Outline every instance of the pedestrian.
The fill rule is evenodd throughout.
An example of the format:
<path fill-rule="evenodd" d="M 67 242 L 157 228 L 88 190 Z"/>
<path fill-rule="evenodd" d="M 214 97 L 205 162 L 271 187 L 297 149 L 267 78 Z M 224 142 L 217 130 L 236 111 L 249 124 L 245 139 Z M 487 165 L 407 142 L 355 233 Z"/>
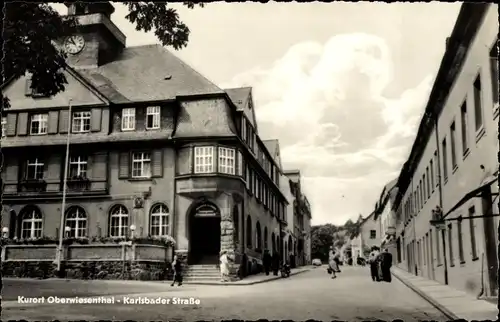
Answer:
<path fill-rule="evenodd" d="M 174 277 L 171 286 L 174 286 L 177 281 L 179 287 L 180 286 L 182 285 L 182 265 L 181 260 L 179 260 L 177 255 L 175 255 L 173 259 L 172 266 L 172 268 L 174 272 Z"/>
<path fill-rule="evenodd" d="M 339 273 L 341 272 L 340 267 L 340 252 L 338 251 L 334 251 L 334 260 L 336 264 L 336 272 Z"/>
<path fill-rule="evenodd" d="M 338 267 L 336 262 L 335 259 L 335 253 L 333 249 L 333 246 L 330 246 L 329 257 L 329 265 L 328 269 L 332 276 L 331 278 L 334 279 L 336 278 L 336 272 L 338 271 Z"/>
<path fill-rule="evenodd" d="M 278 253 L 276 252 L 274 252 L 272 256 L 272 267 L 273 275 L 277 276 L 278 274 L 280 263 L 280 257 Z"/>
<path fill-rule="evenodd" d="M 371 276 L 373 281 L 379 281 L 378 270 L 378 263 L 377 258 L 379 254 L 378 248 L 375 246 L 373 246 L 371 250 L 372 250 L 370 254 L 369 255 L 369 259 L 368 259 L 370 266 Z"/>
<path fill-rule="evenodd" d="M 220 267 L 221 281 L 223 282 L 227 282 L 229 279 L 229 260 L 228 256 L 227 251 L 223 250 L 225 251 L 221 251 L 220 260 Z"/>
<path fill-rule="evenodd" d="M 389 283 L 393 280 L 391 274 L 390 269 L 392 265 L 392 254 L 388 252 L 390 251 L 386 248 L 382 254 L 381 252 L 381 259 L 380 261 L 382 280 Z"/>
<path fill-rule="evenodd" d="M 263 258 L 263 262 L 264 270 L 266 275 L 269 275 L 272 262 L 272 258 L 270 254 L 268 249 L 265 249 L 264 252 Z"/>

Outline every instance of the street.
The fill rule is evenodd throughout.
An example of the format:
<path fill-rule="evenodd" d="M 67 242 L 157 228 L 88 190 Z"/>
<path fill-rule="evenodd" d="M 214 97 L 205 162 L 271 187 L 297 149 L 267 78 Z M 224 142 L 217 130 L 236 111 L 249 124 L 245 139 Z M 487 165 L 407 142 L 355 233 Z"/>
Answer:
<path fill-rule="evenodd" d="M 337 279 L 331 280 L 324 266 L 291 277 L 261 284 L 245 286 L 209 286 L 187 285 L 172 287 L 168 284 L 156 283 L 154 287 L 150 287 L 153 283 L 148 282 L 143 286 L 136 282 L 123 282 L 117 289 L 112 289 L 120 282 L 82 281 L 75 281 L 73 286 L 81 290 L 78 284 L 99 283 L 108 283 L 108 288 L 102 294 L 115 294 L 115 304 L 19 304 L 13 300 L 18 296 L 55 296 L 57 291 L 47 291 L 43 294 L 15 294 L 7 282 L 3 292 L 11 295 L 4 299 L 2 316 L 4 320 L 97 320 L 101 319 L 126 320 L 176 320 L 184 321 L 234 319 L 239 320 L 277 319 L 306 320 L 310 319 L 323 320 L 346 320 L 350 321 L 402 319 L 406 321 L 444 321 L 448 320 L 444 315 L 395 278 L 392 283 L 376 283 L 371 281 L 368 268 L 343 267 Z M 171 300 L 171 304 L 124 304 L 138 298 Z M 175 298 L 188 300 L 189 298 L 198 299 L 201 304 L 172 304 Z M 86 295 L 80 292 L 79 296 L 96 296 L 97 292 L 90 292 Z M 128 293 L 123 293 L 124 289 L 123 284 L 130 285 Z M 46 283 L 47 281 L 28 282 L 24 283 Z M 67 291 L 58 296 L 68 296 Z M 158 291 L 163 287 L 165 291 Z"/>

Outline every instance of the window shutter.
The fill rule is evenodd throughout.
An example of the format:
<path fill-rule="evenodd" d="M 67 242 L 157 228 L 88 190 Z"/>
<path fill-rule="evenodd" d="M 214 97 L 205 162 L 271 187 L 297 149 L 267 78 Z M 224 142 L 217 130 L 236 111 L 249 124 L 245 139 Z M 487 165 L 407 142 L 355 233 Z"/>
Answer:
<path fill-rule="evenodd" d="M 243 158 L 242 154 L 238 149 L 237 154 L 238 161 L 237 166 L 237 170 L 236 174 L 243 177 L 243 170 L 244 172 L 243 163 Z"/>
<path fill-rule="evenodd" d="M 69 111 L 67 110 L 62 110 L 60 111 L 59 120 L 59 133 L 68 133 L 69 117 Z"/>
<path fill-rule="evenodd" d="M 59 111 L 50 111 L 48 117 L 48 133 L 51 134 L 56 134 L 58 131 L 58 123 Z"/>
<path fill-rule="evenodd" d="M 130 157 L 130 153 L 128 152 L 121 152 L 119 156 L 119 177 L 120 179 L 124 179 L 129 178 L 129 171 Z"/>
<path fill-rule="evenodd" d="M 18 135 L 23 136 L 27 135 L 28 131 L 27 129 L 28 125 L 28 113 L 19 113 L 18 118 L 17 129 L 18 127 Z"/>
<path fill-rule="evenodd" d="M 15 136 L 16 134 L 17 116 L 17 114 L 13 113 L 9 113 L 8 115 L 7 113 L 6 136 Z"/>
<path fill-rule="evenodd" d="M 25 96 L 32 96 L 32 89 L 31 87 L 32 83 L 31 76 L 27 76 L 26 78 L 25 87 Z"/>
<path fill-rule="evenodd" d="M 91 111 L 91 131 L 94 132 L 99 132 L 101 131 L 102 111 L 100 108 L 93 108 Z"/>
<path fill-rule="evenodd" d="M 163 150 L 159 149 L 157 150 L 153 150 L 152 153 L 152 177 L 162 177 L 163 175 Z"/>
<path fill-rule="evenodd" d="M 107 154 L 104 152 L 99 152 L 101 153 L 96 153 L 92 155 L 88 158 L 88 165 L 91 170 L 91 178 L 94 180 L 105 180 L 107 176 L 106 177 L 107 169 Z"/>

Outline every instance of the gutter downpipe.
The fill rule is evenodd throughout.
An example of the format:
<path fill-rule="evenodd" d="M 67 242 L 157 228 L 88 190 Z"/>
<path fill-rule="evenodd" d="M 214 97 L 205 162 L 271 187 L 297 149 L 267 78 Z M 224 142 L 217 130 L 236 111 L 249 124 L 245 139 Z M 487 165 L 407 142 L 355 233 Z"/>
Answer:
<path fill-rule="evenodd" d="M 441 169 L 440 148 L 440 144 L 438 128 L 438 116 L 436 113 L 435 109 L 432 110 L 432 116 L 434 123 L 436 141 L 437 161 L 438 183 L 439 205 L 440 209 L 443 209 L 443 203 L 442 182 Z M 448 272 L 447 255 L 446 244 L 445 231 L 444 228 L 441 232 L 442 243 L 443 247 L 444 277 L 445 285 L 448 285 Z"/>

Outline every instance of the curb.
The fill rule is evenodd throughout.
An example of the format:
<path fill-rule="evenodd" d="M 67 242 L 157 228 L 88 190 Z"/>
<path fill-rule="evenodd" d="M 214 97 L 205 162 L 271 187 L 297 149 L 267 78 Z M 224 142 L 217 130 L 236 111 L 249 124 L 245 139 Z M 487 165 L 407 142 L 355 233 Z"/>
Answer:
<path fill-rule="evenodd" d="M 392 272 L 390 273 L 405 285 L 416 293 L 425 300 L 432 305 L 446 316 L 448 319 L 453 320 L 459 320 L 460 318 L 435 300 L 426 294 L 416 287 L 411 283 L 407 281 L 403 278 L 397 275 L 397 273 Z"/>
<path fill-rule="evenodd" d="M 183 282 L 183 285 L 200 285 L 221 286 L 243 286 L 259 284 L 277 280 L 282 278 L 281 276 L 278 276 L 267 279 L 247 282 L 226 282 L 228 283 L 220 282 Z M 293 272 L 291 272 L 290 276 L 291 276 L 310 271 L 310 269 L 304 269 L 304 270 Z"/>

